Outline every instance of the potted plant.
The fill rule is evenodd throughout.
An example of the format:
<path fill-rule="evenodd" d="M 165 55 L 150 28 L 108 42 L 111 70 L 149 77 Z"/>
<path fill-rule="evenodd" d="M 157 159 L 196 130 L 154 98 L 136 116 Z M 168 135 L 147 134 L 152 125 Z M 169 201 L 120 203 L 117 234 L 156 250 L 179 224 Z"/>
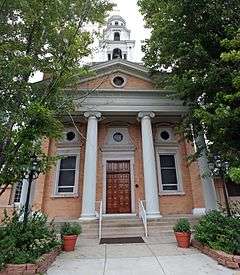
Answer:
<path fill-rule="evenodd" d="M 79 224 L 75 223 L 72 224 L 68 223 L 64 223 L 64 224 L 61 228 L 61 234 L 63 241 L 63 250 L 66 251 L 74 251 L 76 242 L 77 240 L 78 235 L 81 233 L 81 227 Z"/>
<path fill-rule="evenodd" d="M 184 218 L 180 218 L 175 225 L 173 229 L 174 230 L 176 239 L 179 247 L 183 248 L 187 248 L 190 246 L 191 230 L 191 226 L 188 220 L 189 219 Z"/>

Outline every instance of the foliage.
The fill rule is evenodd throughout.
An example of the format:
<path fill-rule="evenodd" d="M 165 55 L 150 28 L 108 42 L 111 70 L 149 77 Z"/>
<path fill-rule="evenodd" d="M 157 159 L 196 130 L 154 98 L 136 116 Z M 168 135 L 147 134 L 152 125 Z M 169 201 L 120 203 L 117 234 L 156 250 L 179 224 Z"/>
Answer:
<path fill-rule="evenodd" d="M 0 186 L 4 184 L 12 184 L 22 179 L 23 173 L 30 165 L 30 159 L 32 155 L 37 155 L 41 161 L 39 165 L 40 170 L 44 172 L 54 160 L 42 152 L 41 141 L 45 138 L 53 138 L 58 139 L 61 135 L 62 126 L 59 116 L 69 111 L 73 106 L 71 98 L 65 95 L 63 89 L 70 83 L 75 83 L 80 76 L 87 73 L 85 68 L 79 65 L 81 60 L 91 52 L 90 48 L 95 36 L 95 30 L 90 31 L 89 24 L 102 24 L 107 13 L 112 7 L 108 0 L 53 0 L 49 1 L 41 0 L 16 0 L 14 1 L 1 1 L 0 8 L 0 22 L 1 26 L 0 33 Z M 41 82 L 31 83 L 31 77 L 37 72 L 44 72 L 48 78 Z"/>
<path fill-rule="evenodd" d="M 53 223 L 47 224 L 47 216 L 40 212 L 36 212 L 31 215 L 25 224 L 22 220 L 23 211 L 14 211 L 11 217 L 6 214 L 6 211 L 2 223 L 2 227 L 0 227 L 0 249 L 1 253 L 0 260 L 0 268 L 9 263 L 17 264 L 28 263 L 33 263 L 37 259 L 43 254 L 49 252 L 61 243 L 58 239 L 56 233 Z"/>
<path fill-rule="evenodd" d="M 64 224 L 61 228 L 61 234 L 62 236 L 67 235 L 79 235 L 81 232 L 81 226 L 79 224 L 75 223 L 64 223 Z"/>
<path fill-rule="evenodd" d="M 240 168 L 240 92 L 240 76 L 239 72 L 240 42 L 239 28 L 240 22 L 240 9 L 239 0 L 228 1 L 218 0 L 176 0 L 139 0 L 138 3 L 145 18 L 146 25 L 151 29 L 151 36 L 143 48 L 145 55 L 144 60 L 146 64 L 152 71 L 158 84 L 172 90 L 176 91 L 177 95 L 188 107 L 188 111 L 182 122 L 182 129 L 188 139 L 193 139 L 193 135 L 197 136 L 200 131 L 204 131 L 209 142 L 208 146 L 211 154 L 217 154 L 230 163 L 231 168 Z M 231 179 L 240 181 L 240 175 L 230 173 Z M 157 76 L 158 72 L 162 72 L 162 76 Z M 202 148 L 198 147 L 199 154 Z"/>
<path fill-rule="evenodd" d="M 230 200 L 229 202 L 229 206 L 230 210 L 232 216 L 240 217 L 240 201 L 238 200 L 234 201 Z M 219 210 L 225 214 L 227 215 L 227 210 L 225 206 L 226 205 L 223 205 L 219 203 L 218 206 Z"/>
<path fill-rule="evenodd" d="M 191 230 L 191 227 L 189 222 L 188 219 L 184 218 L 180 218 L 176 224 L 175 225 L 173 229 L 174 229 L 174 232 L 189 232 L 190 234 Z"/>
<path fill-rule="evenodd" d="M 195 239 L 199 241 L 203 244 L 207 245 L 214 249 L 225 251 L 225 252 L 240 255 L 240 217 L 231 217 L 227 216 L 219 211 L 211 211 L 201 218 L 199 222 L 195 227 Z"/>

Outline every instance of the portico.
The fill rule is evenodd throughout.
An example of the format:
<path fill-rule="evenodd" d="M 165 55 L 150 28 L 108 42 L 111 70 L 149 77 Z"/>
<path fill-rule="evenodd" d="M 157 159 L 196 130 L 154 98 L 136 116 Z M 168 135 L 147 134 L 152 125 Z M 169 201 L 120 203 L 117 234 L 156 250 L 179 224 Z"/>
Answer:
<path fill-rule="evenodd" d="M 134 185 L 134 168 L 135 164 L 134 153 L 135 149 L 128 132 L 128 128 L 125 123 L 125 127 L 110 127 L 110 132 L 107 137 L 106 142 L 102 147 L 103 181 L 103 195 L 102 199 L 104 203 L 104 212 L 111 214 L 116 213 L 123 214 L 136 213 L 135 200 L 135 189 L 138 184 Z M 160 217 L 157 181 L 156 163 L 152 130 L 151 119 L 156 115 L 152 112 L 139 112 L 136 117 L 140 122 L 139 128 L 141 128 L 142 136 L 142 148 L 143 170 L 145 191 L 144 195 L 146 203 L 146 209 L 149 218 L 153 218 Z M 90 219 L 95 218 L 96 186 L 97 176 L 97 151 L 98 143 L 97 139 L 98 133 L 98 121 L 101 116 L 101 112 L 85 112 L 84 116 L 88 118 L 87 125 L 87 134 L 85 156 L 83 190 L 82 209 L 81 219 Z M 108 204 L 117 204 L 118 202 L 120 205 L 115 205 L 115 209 L 112 213 Z M 125 203 L 130 205 L 121 211 L 121 205 Z M 125 187 L 118 189 L 117 186 L 125 185 Z M 122 194 L 122 200 L 116 197 Z M 119 213 L 116 209 L 120 208 Z M 115 191 L 110 189 L 117 189 Z M 120 166 L 114 168 L 114 166 Z"/>

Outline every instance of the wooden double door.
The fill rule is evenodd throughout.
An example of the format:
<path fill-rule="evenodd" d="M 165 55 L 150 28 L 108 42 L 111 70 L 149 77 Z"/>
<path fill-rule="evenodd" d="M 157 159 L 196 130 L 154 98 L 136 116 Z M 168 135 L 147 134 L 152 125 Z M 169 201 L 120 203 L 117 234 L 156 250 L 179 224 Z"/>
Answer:
<path fill-rule="evenodd" d="M 107 161 L 106 166 L 106 213 L 110 214 L 131 213 L 131 180 L 130 165 L 130 161 Z"/>

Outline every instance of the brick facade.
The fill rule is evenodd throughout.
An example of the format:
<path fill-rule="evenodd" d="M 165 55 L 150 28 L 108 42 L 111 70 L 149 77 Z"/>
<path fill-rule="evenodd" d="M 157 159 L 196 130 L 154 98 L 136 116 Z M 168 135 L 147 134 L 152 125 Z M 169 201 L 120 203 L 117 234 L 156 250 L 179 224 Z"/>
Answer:
<path fill-rule="evenodd" d="M 33 206 L 33 210 L 40 210 L 47 214 L 50 218 L 63 219 L 75 219 L 79 218 L 81 214 L 82 196 L 83 185 L 84 155 L 85 148 L 84 143 L 81 147 L 79 144 L 80 158 L 80 169 L 79 178 L 78 195 L 73 197 L 54 197 L 55 171 L 55 166 L 49 172 L 44 175 L 40 175 L 36 185 Z M 191 145 L 184 142 L 179 143 L 181 159 L 181 167 L 183 187 L 184 194 L 174 195 L 160 195 L 159 198 L 160 210 L 161 214 L 171 214 L 192 213 L 192 208 L 203 208 L 204 206 L 200 177 L 199 176 L 196 163 L 189 165 L 186 160 L 187 153 L 190 149 Z M 141 133 L 140 125 L 137 121 L 135 124 L 129 126 L 129 133 L 132 141 L 135 147 L 134 158 L 134 185 L 139 187 L 135 188 L 135 205 L 137 209 L 138 200 L 144 200 L 144 188 L 143 167 L 142 156 Z M 101 201 L 103 194 L 103 176 L 102 153 L 100 149 L 104 144 L 107 134 L 108 126 L 100 122 L 98 136 L 98 157 L 97 176 L 96 197 L 96 201 Z M 50 155 L 55 155 L 57 150 L 55 141 L 44 142 L 44 148 L 48 151 Z M 10 190 L 8 190 L 1 199 L 4 201 L 8 201 Z M 81 127 L 84 137 L 85 135 L 85 127 Z M 7 202 L 6 207 L 10 208 Z"/>

